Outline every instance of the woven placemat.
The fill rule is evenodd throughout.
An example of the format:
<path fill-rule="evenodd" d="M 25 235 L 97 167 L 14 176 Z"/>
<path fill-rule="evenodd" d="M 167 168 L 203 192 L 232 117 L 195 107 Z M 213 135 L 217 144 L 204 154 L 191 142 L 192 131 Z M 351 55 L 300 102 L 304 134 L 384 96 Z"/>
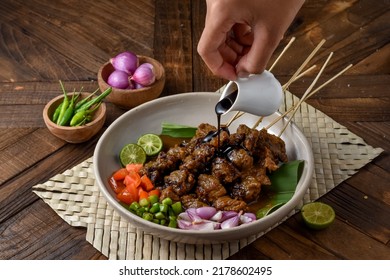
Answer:
<path fill-rule="evenodd" d="M 95 182 L 94 178 L 92 158 L 90 158 L 61 174 L 55 176 L 46 182 L 33 187 L 33 192 L 43 199 L 56 213 L 72 226 L 87 228 L 86 240 L 109 259 L 134 259 L 138 260 L 147 259 L 165 260 L 204 259 L 226 259 L 265 233 L 260 233 L 256 236 L 233 242 L 214 245 L 197 245 L 177 243 L 158 238 L 145 233 L 120 217 L 106 201 Z M 317 199 L 349 177 L 381 153 L 383 149 L 370 147 L 360 138 L 315 108 L 303 102 L 294 117 L 294 122 L 301 130 L 311 144 L 314 156 L 315 170 L 312 183 L 298 208 L 303 204 Z M 286 92 L 284 106 L 279 110 L 282 112 L 300 101 L 292 93 Z"/>

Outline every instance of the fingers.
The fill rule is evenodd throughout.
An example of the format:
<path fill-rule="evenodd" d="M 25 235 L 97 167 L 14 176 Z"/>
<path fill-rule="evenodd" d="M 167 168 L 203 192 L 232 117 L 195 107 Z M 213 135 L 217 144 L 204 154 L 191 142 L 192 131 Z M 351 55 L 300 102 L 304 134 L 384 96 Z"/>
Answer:
<path fill-rule="evenodd" d="M 257 30 L 253 33 L 255 34 L 252 45 L 246 49 L 247 53 L 241 57 L 237 64 L 236 69 L 237 73 L 242 72 L 251 73 L 255 74 L 262 73 L 265 69 L 269 60 L 279 43 L 282 38 L 269 33 L 267 30 Z"/>

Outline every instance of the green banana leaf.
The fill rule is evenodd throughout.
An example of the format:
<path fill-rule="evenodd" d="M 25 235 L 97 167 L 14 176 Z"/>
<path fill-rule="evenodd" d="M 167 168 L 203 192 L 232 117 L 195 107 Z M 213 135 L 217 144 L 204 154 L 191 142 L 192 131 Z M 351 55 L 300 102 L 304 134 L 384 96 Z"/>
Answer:
<path fill-rule="evenodd" d="M 176 138 L 190 138 L 194 136 L 197 129 L 198 128 L 184 125 L 175 124 L 166 122 L 162 122 L 162 126 L 161 124 L 162 130 L 161 135 L 164 135 Z"/>
<path fill-rule="evenodd" d="M 280 166 L 279 169 L 269 175 L 271 181 L 271 185 L 268 192 L 272 193 L 269 200 L 266 205 L 259 209 L 256 213 L 256 217 L 259 219 L 271 213 L 289 201 L 293 196 L 303 170 L 304 164 L 304 160 L 297 160 L 285 163 Z"/>

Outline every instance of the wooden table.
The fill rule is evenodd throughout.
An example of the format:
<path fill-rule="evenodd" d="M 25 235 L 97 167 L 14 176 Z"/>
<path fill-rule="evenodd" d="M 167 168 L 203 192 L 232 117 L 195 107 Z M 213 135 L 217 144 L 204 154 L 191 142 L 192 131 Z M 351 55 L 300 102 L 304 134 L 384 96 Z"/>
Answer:
<path fill-rule="evenodd" d="M 97 89 L 96 75 L 100 66 L 112 56 L 124 50 L 131 50 L 137 53 L 154 57 L 164 64 L 167 74 L 167 82 L 162 96 L 183 92 L 216 90 L 226 82 L 211 75 L 196 52 L 196 46 L 203 28 L 206 7 L 204 1 L 156 1 L 148 0 L 120 1 L 116 4 L 106 1 L 93 1 L 3 0 L 0 10 L 0 259 L 106 259 L 103 255 L 85 240 L 86 229 L 69 226 L 32 191 L 32 186 L 41 183 L 92 156 L 98 136 L 83 144 L 68 144 L 50 134 L 42 119 L 43 106 L 52 98 L 61 93 L 58 80 L 62 80 L 70 88 L 84 86 L 85 91 Z M 336 54 L 320 79 L 325 80 L 351 63 L 355 64 L 349 71 L 316 94 L 308 103 L 326 114 L 362 138 L 371 146 L 384 148 L 384 152 L 350 178 L 319 199 L 334 206 L 338 215 L 335 223 L 325 231 L 312 232 L 301 225 L 299 215 L 295 215 L 234 255 L 229 259 L 390 259 L 390 76 L 390 6 L 387 0 L 337 1 L 316 0 L 306 2 L 272 58 L 272 63 L 292 37 L 297 37 L 294 45 L 272 71 L 282 81 L 287 81 L 315 46 L 323 39 L 328 40 L 312 61 L 320 64 L 331 50 Z M 314 74 L 291 85 L 290 90 L 300 97 L 309 85 Z M 109 103 L 105 128 L 124 112 Z"/>

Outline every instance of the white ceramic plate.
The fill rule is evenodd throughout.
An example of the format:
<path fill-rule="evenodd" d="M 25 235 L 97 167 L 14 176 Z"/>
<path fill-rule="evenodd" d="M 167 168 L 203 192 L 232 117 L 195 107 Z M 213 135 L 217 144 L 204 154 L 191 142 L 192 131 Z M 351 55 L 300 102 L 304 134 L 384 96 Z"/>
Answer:
<path fill-rule="evenodd" d="M 285 141 L 287 153 L 289 160 L 305 160 L 304 169 L 294 195 L 290 201 L 267 216 L 254 222 L 229 229 L 210 231 L 211 232 L 175 229 L 159 225 L 146 221 L 127 210 L 117 201 L 113 192 L 108 184 L 108 179 L 113 172 L 121 167 L 118 156 L 121 149 L 126 144 L 136 142 L 139 136 L 146 133 L 153 133 L 160 134 L 162 121 L 194 126 L 198 126 L 201 122 L 206 122 L 216 126 L 217 119 L 214 108 L 219 99 L 220 95 L 212 92 L 195 92 L 193 93 L 184 93 L 161 98 L 143 104 L 125 113 L 110 125 L 98 141 L 93 158 L 95 178 L 100 189 L 110 205 L 123 217 L 137 227 L 141 228 L 146 232 L 165 239 L 180 242 L 199 244 L 220 243 L 225 241 L 236 240 L 258 234 L 279 223 L 300 203 L 311 181 L 314 167 L 312 151 L 308 141 L 299 129 L 292 122 L 283 133 L 281 138 Z M 229 126 L 230 131 L 234 132 L 240 123 L 252 127 L 260 117 L 249 114 L 245 114 Z M 284 125 L 285 120 L 281 120 L 267 131 L 277 135 Z M 262 120 L 258 130 L 274 120 L 280 114 L 276 113 Z M 233 112 L 222 116 L 222 123 L 227 122 L 235 114 Z"/>

